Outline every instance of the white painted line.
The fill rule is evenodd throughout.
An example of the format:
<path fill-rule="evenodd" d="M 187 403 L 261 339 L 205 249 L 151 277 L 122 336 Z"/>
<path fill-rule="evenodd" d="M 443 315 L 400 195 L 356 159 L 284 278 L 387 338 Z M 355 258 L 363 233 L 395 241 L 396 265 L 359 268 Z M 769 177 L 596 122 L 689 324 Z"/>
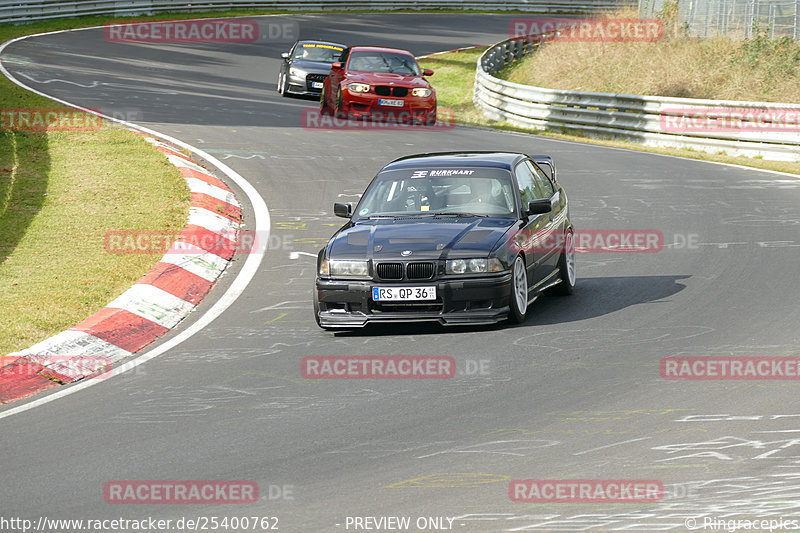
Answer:
<path fill-rule="evenodd" d="M 236 230 L 240 227 L 240 223 L 233 221 L 228 218 L 204 208 L 198 207 L 190 207 L 187 223 L 199 226 L 215 233 L 221 234 L 221 236 L 230 240 L 235 234 Z"/>
<path fill-rule="evenodd" d="M 205 194 L 237 207 L 241 207 L 236 199 L 232 191 L 221 188 L 199 179 L 195 178 L 185 178 L 191 192 Z"/>
<path fill-rule="evenodd" d="M 228 262 L 219 256 L 210 252 L 204 252 L 201 254 L 185 254 L 171 253 L 164 256 L 160 262 L 174 265 L 179 267 L 208 281 L 212 282 L 216 280 L 226 267 Z"/>
<path fill-rule="evenodd" d="M 179 150 L 172 146 L 157 139 L 150 137 L 144 136 L 143 139 L 147 142 L 156 147 L 163 148 L 172 152 L 176 154 L 180 154 Z M 174 154 L 169 154 L 172 155 Z"/>
<path fill-rule="evenodd" d="M 171 154 L 163 154 L 172 164 L 178 167 L 185 167 L 205 174 L 209 174 L 209 170 L 202 167 L 196 164 L 181 157 L 176 156 Z"/>
<path fill-rule="evenodd" d="M 79 355 L 90 355 L 104 356 L 114 361 L 130 356 L 130 352 L 83 331 L 66 330 L 30 347 L 8 355 L 13 356 L 23 356 L 44 366 L 48 366 L 48 358 L 35 356 L 41 356 L 60 355 L 64 356 Z"/>
<path fill-rule="evenodd" d="M 242 189 L 247 196 L 253 208 L 255 220 L 253 226 L 257 235 L 264 235 L 264 239 L 257 239 L 256 249 L 248 255 L 240 271 L 226 291 L 197 321 L 187 328 L 158 346 L 111 370 L 102 376 L 108 379 L 128 371 L 164 353 L 188 339 L 211 323 L 238 299 L 256 274 L 263 259 L 269 238 L 270 224 L 270 215 L 265 201 L 251 183 L 228 166 L 210 154 L 178 139 L 139 125 L 100 114 L 103 119 L 119 123 L 136 130 L 143 132 L 190 151 L 201 157 L 222 172 Z M 58 389 L 53 393 L 7 410 L 0 413 L 0 419 L 12 416 L 59 399 L 100 383 L 106 380 L 91 379 L 79 382 L 75 385 Z M 12 76 L 0 60 L 0 72 L 18 86 L 67 106 L 95 114 L 96 112 L 43 93 L 24 84 Z M 9 44 L 36 36 L 103 28 L 99 27 L 66 30 L 23 36 L 0 44 L 0 55 Z"/>
<path fill-rule="evenodd" d="M 484 46 L 492 46 L 490 45 L 474 45 L 472 46 L 462 47 L 444 51 L 437 52 L 420 56 L 416 56 L 416 59 L 423 59 L 444 54 L 478 48 Z"/>
<path fill-rule="evenodd" d="M 194 309 L 195 305 L 150 284 L 136 284 L 110 303 L 106 307 L 122 309 L 130 312 L 166 328 L 173 328 Z"/>
<path fill-rule="evenodd" d="M 650 439 L 652 437 L 641 437 L 643 438 L 638 438 L 620 442 L 606 445 L 591 449 L 582 451 L 581 452 L 573 453 L 573 455 L 580 455 L 600 450 L 605 449 L 619 445 Z"/>

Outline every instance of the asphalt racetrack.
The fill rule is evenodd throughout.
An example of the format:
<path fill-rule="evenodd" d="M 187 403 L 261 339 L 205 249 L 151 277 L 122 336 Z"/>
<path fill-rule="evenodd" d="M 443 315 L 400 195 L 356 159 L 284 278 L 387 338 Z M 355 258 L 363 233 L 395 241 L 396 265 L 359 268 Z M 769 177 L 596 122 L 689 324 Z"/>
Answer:
<path fill-rule="evenodd" d="M 279 97 L 275 89 L 280 53 L 289 49 L 286 41 L 245 44 L 134 44 L 106 42 L 102 28 L 29 38 L 7 47 L 1 60 L 15 78 L 44 93 L 124 118 L 195 145 L 228 164 L 252 184 L 268 204 L 271 220 L 270 244 L 257 275 L 237 301 L 208 327 L 156 359 L 77 393 L 0 420 L 0 513 L 3 517 L 94 519 L 128 518 L 277 517 L 280 532 L 355 532 L 355 517 L 411 517 L 412 531 L 435 529 L 427 518 L 446 517 L 439 528 L 467 532 L 532 531 L 683 531 L 706 518 L 800 518 L 800 390 L 793 380 L 662 380 L 658 363 L 666 356 L 798 356 L 800 180 L 783 175 L 513 133 L 464 127 L 438 131 L 338 131 L 304 129 L 300 114 L 317 102 Z M 661 230 L 665 247 L 657 253 L 579 253 L 576 294 L 538 299 L 523 325 L 447 329 L 434 324 L 375 328 L 337 335 L 317 328 L 311 310 L 316 252 L 343 221 L 333 216 L 333 201 L 355 201 L 379 168 L 392 159 L 415 152 L 492 148 L 553 156 L 569 198 L 576 228 Z M 506 39 L 510 15 L 338 14 L 280 18 L 299 24 L 301 37 L 402 47 L 418 55 Z M 300 360 L 309 355 L 437 355 L 455 358 L 457 375 L 445 380 L 312 380 L 301 377 Z M 532 504 L 511 501 L 508 484 L 514 479 L 659 479 L 667 493 L 661 502 Z M 122 480 L 248 480 L 257 482 L 261 496 L 254 504 L 108 504 L 103 496 L 106 483 Z M 236 276 L 239 259 L 194 315 L 200 315 Z"/>

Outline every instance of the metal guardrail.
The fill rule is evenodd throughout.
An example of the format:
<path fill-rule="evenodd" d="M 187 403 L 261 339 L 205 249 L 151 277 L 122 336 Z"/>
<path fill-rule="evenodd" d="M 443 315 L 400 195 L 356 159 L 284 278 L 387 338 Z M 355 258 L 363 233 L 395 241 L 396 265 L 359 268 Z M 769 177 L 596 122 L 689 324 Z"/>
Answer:
<path fill-rule="evenodd" d="M 709 152 L 724 152 L 730 155 L 742 155 L 773 160 L 800 161 L 800 104 L 709 100 L 557 90 L 519 84 L 500 79 L 493 75 L 511 63 L 530 53 L 551 36 L 537 35 L 506 40 L 489 48 L 478 61 L 474 87 L 474 105 L 488 118 L 526 128 L 576 132 L 592 137 L 617 138 L 660 147 L 688 147 Z"/>
<path fill-rule="evenodd" d="M 800 0 L 639 0 L 639 15 L 643 18 L 653 17 L 672 2 L 677 1 L 676 6 L 678 19 L 684 31 L 689 35 L 707 38 L 719 34 L 740 38 L 751 38 L 755 32 L 764 32 L 771 38 L 785 36 L 800 40 Z"/>
<path fill-rule="evenodd" d="M 209 0 L 182 1 L 176 0 L 110 0 L 88 1 L 48 0 L 0 0 L 0 23 L 18 23 L 86 15 L 109 15 L 117 17 L 143 15 L 165 12 L 198 12 L 229 9 L 250 9 L 299 11 L 352 10 L 418 10 L 441 9 L 472 10 L 517 10 L 532 14 L 585 14 L 611 11 L 624 7 L 637 7 L 637 0 L 498 0 L 486 2 L 471 0 L 436 0 L 399 2 L 395 0 L 276 0 L 270 1 L 232 0 L 225 1 Z"/>

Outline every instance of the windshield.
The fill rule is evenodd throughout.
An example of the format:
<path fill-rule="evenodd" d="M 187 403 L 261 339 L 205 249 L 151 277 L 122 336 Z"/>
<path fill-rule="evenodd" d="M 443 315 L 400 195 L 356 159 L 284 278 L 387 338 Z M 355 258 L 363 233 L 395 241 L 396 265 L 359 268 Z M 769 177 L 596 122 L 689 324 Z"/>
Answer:
<path fill-rule="evenodd" d="M 506 217 L 513 216 L 515 207 L 511 175 L 507 170 L 492 168 L 451 167 L 447 168 L 428 168 L 393 170 L 380 173 L 364 194 L 356 209 L 354 219 L 387 216 L 491 216 Z"/>
<path fill-rule="evenodd" d="M 313 43 L 297 44 L 293 57 L 294 60 L 302 60 L 329 63 L 332 63 L 338 60 L 343 50 L 341 47 L 325 44 Z"/>
<path fill-rule="evenodd" d="M 400 53 L 386 52 L 375 52 L 357 51 L 351 53 L 347 70 L 354 71 L 379 72 L 394 73 L 419 76 L 421 72 L 414 58 L 410 55 Z"/>

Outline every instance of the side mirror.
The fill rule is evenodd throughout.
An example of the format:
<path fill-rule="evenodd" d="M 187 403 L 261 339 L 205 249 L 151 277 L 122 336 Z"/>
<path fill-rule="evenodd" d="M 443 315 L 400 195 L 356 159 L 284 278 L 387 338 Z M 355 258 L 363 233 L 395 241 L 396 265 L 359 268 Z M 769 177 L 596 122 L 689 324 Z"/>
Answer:
<path fill-rule="evenodd" d="M 423 76 L 432 76 L 434 73 L 435 72 L 431 69 L 427 68 L 423 70 Z"/>
<path fill-rule="evenodd" d="M 528 207 L 528 215 L 541 214 L 545 214 L 551 212 L 553 208 L 553 197 L 549 198 L 539 199 L 529 202 Z"/>
<path fill-rule="evenodd" d="M 287 60 L 289 59 L 289 55 L 288 52 L 284 52 L 281 54 L 281 58 L 285 60 Z"/>
<path fill-rule="evenodd" d="M 349 203 L 340 202 L 336 202 L 334 205 L 334 214 L 339 217 L 348 218 L 352 218 L 352 205 Z"/>
<path fill-rule="evenodd" d="M 333 62 L 331 66 L 332 70 L 342 70 L 342 63 L 340 62 Z"/>

